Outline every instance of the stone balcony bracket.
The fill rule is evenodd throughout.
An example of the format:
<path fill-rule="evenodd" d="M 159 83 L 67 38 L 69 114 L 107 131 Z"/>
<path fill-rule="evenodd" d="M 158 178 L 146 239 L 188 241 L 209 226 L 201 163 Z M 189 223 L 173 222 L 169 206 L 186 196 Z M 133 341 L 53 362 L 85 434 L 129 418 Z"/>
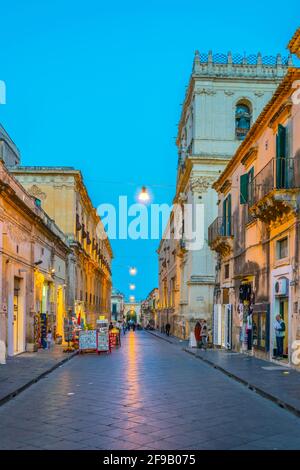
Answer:
<path fill-rule="evenodd" d="M 234 237 L 232 236 L 218 236 L 210 243 L 210 248 L 218 253 L 223 257 L 225 257 L 229 255 L 233 252 L 233 241 Z"/>
<path fill-rule="evenodd" d="M 260 220 L 267 223 L 274 222 L 282 219 L 286 216 L 292 213 L 297 213 L 299 205 L 299 189 L 283 189 L 281 190 L 274 190 L 250 208 L 251 215 Z"/>

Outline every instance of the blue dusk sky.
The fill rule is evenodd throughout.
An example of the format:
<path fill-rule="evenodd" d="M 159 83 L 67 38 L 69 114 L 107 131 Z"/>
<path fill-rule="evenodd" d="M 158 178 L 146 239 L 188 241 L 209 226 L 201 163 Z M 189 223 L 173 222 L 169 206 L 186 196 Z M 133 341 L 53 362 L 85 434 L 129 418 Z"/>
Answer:
<path fill-rule="evenodd" d="M 60 165 L 73 166 L 81 170 L 95 208 L 103 202 L 117 204 L 119 195 L 127 195 L 129 204 L 135 201 L 136 187 L 144 184 L 151 188 L 155 203 L 170 203 L 175 190 L 177 155 L 175 139 L 183 98 L 190 74 L 195 50 L 219 52 L 254 53 L 261 51 L 263 55 L 287 54 L 286 44 L 299 24 L 299 2 L 291 0 L 282 5 L 270 0 L 245 2 L 236 1 L 156 0 L 134 0 L 105 2 L 101 0 L 12 0 L 0 1 L 0 79 L 5 81 L 7 89 L 7 104 L 0 107 L 0 120 L 21 151 L 23 165 Z M 139 270 L 135 279 L 137 299 L 143 299 L 158 283 L 157 252 L 158 240 L 141 240 L 137 241 L 115 240 L 111 243 L 114 251 L 113 284 L 129 296 L 128 265 L 134 265 Z"/>

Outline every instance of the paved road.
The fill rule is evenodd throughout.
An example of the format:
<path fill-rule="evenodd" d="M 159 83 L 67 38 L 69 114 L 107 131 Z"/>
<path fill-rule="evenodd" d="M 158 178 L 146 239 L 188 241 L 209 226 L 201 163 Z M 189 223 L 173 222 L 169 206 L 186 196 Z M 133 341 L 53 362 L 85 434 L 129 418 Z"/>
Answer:
<path fill-rule="evenodd" d="M 0 408 L 0 449 L 149 449 L 153 450 L 176 449 L 300 449 L 300 419 L 263 398 L 204 363 L 182 351 L 179 347 L 167 343 L 145 332 L 128 333 L 121 349 L 115 351 L 109 356 L 83 355 L 74 358 Z"/>

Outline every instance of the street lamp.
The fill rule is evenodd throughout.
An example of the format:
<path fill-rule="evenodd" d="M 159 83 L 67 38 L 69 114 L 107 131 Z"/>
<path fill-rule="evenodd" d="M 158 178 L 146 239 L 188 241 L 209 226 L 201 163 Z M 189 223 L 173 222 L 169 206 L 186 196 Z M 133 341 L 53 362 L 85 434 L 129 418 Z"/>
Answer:
<path fill-rule="evenodd" d="M 135 284 L 130 284 L 129 287 L 130 290 L 135 290 L 136 287 Z"/>
<path fill-rule="evenodd" d="M 142 203 L 146 203 L 150 201 L 150 196 L 148 191 L 146 187 L 144 186 L 143 186 L 138 196 L 138 200 Z"/>
<path fill-rule="evenodd" d="M 135 276 L 137 274 L 137 270 L 136 267 L 130 267 L 129 269 L 129 273 L 131 276 Z"/>
<path fill-rule="evenodd" d="M 135 301 L 135 297 L 134 296 L 130 296 L 129 298 L 130 302 L 134 302 Z"/>

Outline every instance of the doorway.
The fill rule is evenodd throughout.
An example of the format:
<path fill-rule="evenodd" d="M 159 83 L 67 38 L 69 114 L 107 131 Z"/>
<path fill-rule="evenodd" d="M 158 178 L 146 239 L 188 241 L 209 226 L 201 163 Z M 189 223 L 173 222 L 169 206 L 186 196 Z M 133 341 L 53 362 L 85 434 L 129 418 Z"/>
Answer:
<path fill-rule="evenodd" d="M 288 301 L 288 297 L 283 297 L 279 299 L 279 313 L 285 324 L 285 334 L 283 348 L 283 354 L 285 358 L 288 358 L 288 352 L 289 354 L 288 347 L 288 318 L 288 305 L 289 307 Z"/>
<path fill-rule="evenodd" d="M 24 351 L 24 339 L 23 337 L 24 333 L 24 328 L 23 321 L 24 323 L 23 312 L 23 302 L 21 288 L 21 279 L 17 277 L 14 277 L 13 305 L 12 326 L 12 334 L 13 346 L 12 351 L 14 355 Z"/>

